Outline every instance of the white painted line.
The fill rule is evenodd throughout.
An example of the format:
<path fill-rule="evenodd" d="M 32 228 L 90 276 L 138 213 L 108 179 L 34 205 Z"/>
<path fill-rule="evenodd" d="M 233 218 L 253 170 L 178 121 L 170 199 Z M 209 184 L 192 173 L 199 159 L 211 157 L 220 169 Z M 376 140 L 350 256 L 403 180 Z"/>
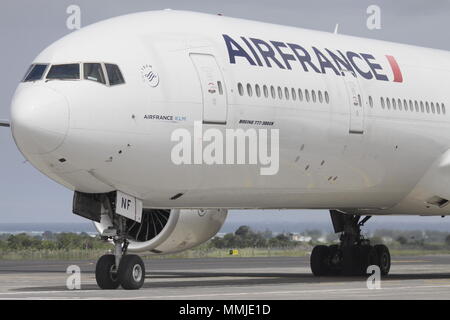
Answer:
<path fill-rule="evenodd" d="M 158 296 L 148 297 L 147 298 L 161 299 L 182 298 L 209 297 L 218 296 L 231 296 L 254 295 L 266 295 L 289 294 L 300 294 L 323 293 L 329 293 L 350 292 L 354 291 L 359 293 L 361 291 L 379 293 L 383 291 L 404 290 L 416 289 L 437 288 L 450 288 L 450 285 L 443 285 L 441 286 L 419 286 L 397 287 L 385 287 L 378 290 L 370 290 L 366 288 L 333 289 L 313 290 L 291 291 L 279 291 L 257 292 L 246 292 L 224 293 L 207 294 L 187 295 Z"/>
<path fill-rule="evenodd" d="M 16 292 L 12 292 L 0 293 L 0 299 L 2 295 L 7 295 L 34 294 L 45 294 L 64 293 L 69 293 L 74 292 L 78 293 L 85 292 L 99 292 L 99 291 L 103 292 L 107 292 L 109 291 L 97 289 L 99 290 L 62 290 L 42 291 L 28 291 Z M 117 291 L 115 290 L 109 290 L 112 291 Z"/>
<path fill-rule="evenodd" d="M 360 291 L 367 292 L 380 293 L 384 291 L 409 290 L 412 289 L 421 289 L 450 288 L 450 285 L 430 285 L 426 286 L 418 286 L 396 287 L 384 287 L 379 290 L 369 290 L 365 288 L 330 289 L 312 290 L 277 291 L 253 292 L 242 292 L 220 293 L 185 295 L 148 296 L 136 297 L 122 297 L 125 298 L 148 298 L 160 299 L 183 298 L 207 297 L 220 296 L 233 296 L 256 295 L 261 295 L 300 294 L 327 293 L 362 292 Z M 34 291 L 14 292 L 0 293 L 0 300 L 5 295 L 36 294 L 56 294 L 67 293 L 71 294 L 88 293 L 96 293 L 101 292 L 105 293 L 110 292 L 117 292 L 117 290 L 54 290 L 52 291 Z M 46 300 L 50 298 L 42 298 Z M 67 299 L 71 297 L 68 295 Z"/>

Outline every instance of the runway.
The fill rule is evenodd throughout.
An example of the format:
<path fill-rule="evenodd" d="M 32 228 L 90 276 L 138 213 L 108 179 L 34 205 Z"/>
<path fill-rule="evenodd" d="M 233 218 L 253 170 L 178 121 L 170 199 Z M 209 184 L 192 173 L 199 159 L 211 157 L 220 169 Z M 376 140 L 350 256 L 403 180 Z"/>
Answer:
<path fill-rule="evenodd" d="M 381 289 L 369 290 L 366 284 L 366 278 L 358 277 L 345 278 L 341 277 L 312 277 L 309 266 L 309 257 L 226 258 L 190 259 L 146 259 L 146 281 L 143 288 L 137 291 L 115 290 L 99 290 L 95 281 L 95 261 L 0 261 L 0 299 L 146 299 L 227 300 L 242 299 L 246 300 L 277 299 L 450 299 L 450 255 L 431 256 L 392 257 L 391 275 L 381 280 Z M 81 290 L 68 290 L 66 286 L 66 268 L 71 265 L 78 265 L 81 270 Z"/>

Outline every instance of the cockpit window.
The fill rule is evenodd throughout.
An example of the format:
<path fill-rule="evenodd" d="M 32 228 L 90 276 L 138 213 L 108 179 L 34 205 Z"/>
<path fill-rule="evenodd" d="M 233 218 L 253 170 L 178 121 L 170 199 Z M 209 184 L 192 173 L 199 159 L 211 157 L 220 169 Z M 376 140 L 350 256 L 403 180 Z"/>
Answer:
<path fill-rule="evenodd" d="M 70 80 L 79 80 L 80 78 L 80 68 L 79 64 L 62 64 L 60 65 L 53 65 L 47 75 L 47 79 Z"/>
<path fill-rule="evenodd" d="M 102 65 L 99 63 L 84 63 L 84 79 L 85 79 L 98 82 L 104 84 L 106 84 L 105 77 L 103 72 Z"/>
<path fill-rule="evenodd" d="M 125 83 L 124 78 L 118 66 L 119 65 L 100 62 L 88 63 L 82 63 L 58 64 L 54 65 L 48 64 L 34 64 L 30 66 L 22 82 L 28 82 L 41 80 L 46 75 L 45 79 L 50 80 L 88 80 L 111 86 L 117 85 Z"/>
<path fill-rule="evenodd" d="M 106 69 L 107 71 L 109 82 L 109 83 L 111 86 L 115 85 L 122 84 L 125 82 L 120 70 L 118 66 L 114 64 L 105 64 Z"/>
<path fill-rule="evenodd" d="M 29 69 L 23 81 L 26 82 L 36 81 L 41 80 L 48 66 L 47 64 L 33 64 Z"/>

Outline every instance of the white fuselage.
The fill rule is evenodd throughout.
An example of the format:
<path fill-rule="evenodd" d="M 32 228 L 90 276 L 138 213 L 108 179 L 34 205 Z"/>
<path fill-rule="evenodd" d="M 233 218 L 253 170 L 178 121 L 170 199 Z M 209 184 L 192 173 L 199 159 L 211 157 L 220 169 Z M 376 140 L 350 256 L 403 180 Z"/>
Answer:
<path fill-rule="evenodd" d="M 446 84 L 450 82 L 450 54 L 442 51 L 191 12 L 160 11 L 135 14 L 111 19 L 82 29 L 61 39 L 46 49 L 35 59 L 35 63 L 61 64 L 68 63 L 101 62 L 118 64 L 126 82 L 117 86 L 110 86 L 87 80 L 41 81 L 21 83 L 12 102 L 12 129 L 17 145 L 28 160 L 47 176 L 73 190 L 89 193 L 99 193 L 120 190 L 143 200 L 147 208 L 334 208 L 362 214 L 405 214 L 450 215 L 450 208 L 445 201 L 450 198 L 450 121 L 450 103 Z M 176 143 L 170 140 L 176 128 L 186 128 L 193 134 L 195 122 L 203 123 L 203 129 L 279 129 L 279 169 L 275 175 L 260 175 L 260 165 L 192 164 L 175 165 L 171 160 L 171 151 Z M 346 61 L 357 77 L 343 69 Z M 341 65 L 334 60 L 330 52 L 343 59 Z"/>

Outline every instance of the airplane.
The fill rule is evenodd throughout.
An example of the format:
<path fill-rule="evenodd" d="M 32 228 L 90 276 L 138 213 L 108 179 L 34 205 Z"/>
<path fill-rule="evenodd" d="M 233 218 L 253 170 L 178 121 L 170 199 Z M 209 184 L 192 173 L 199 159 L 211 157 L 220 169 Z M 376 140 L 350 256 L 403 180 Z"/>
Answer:
<path fill-rule="evenodd" d="M 1 126 L 9 126 L 18 149 L 31 164 L 45 175 L 74 192 L 73 213 L 93 221 L 102 239 L 114 244 L 113 254 L 103 255 L 96 264 L 96 282 L 101 289 L 140 289 L 144 283 L 145 267 L 137 252 L 159 255 L 186 250 L 206 241 L 215 235 L 224 223 L 229 209 L 329 209 L 334 231 L 341 234 L 339 244 L 314 246 L 310 259 L 313 276 L 362 275 L 370 264 L 378 266 L 382 275 L 388 275 L 391 264 L 389 249 L 384 245 L 374 245 L 361 234 L 361 227 L 374 215 L 403 215 L 446 216 L 450 214 L 450 140 L 445 133 L 450 130 L 448 91 L 445 84 L 450 82 L 450 54 L 444 51 L 201 13 L 171 10 L 162 10 L 125 15 L 93 24 L 66 36 L 50 45 L 35 58 L 15 92 L 11 105 L 11 121 L 1 121 Z M 236 133 L 235 138 L 243 137 L 245 160 L 235 161 L 234 144 L 230 150 L 215 143 Z M 253 159 L 251 151 L 269 141 L 272 154 L 260 152 Z"/>

